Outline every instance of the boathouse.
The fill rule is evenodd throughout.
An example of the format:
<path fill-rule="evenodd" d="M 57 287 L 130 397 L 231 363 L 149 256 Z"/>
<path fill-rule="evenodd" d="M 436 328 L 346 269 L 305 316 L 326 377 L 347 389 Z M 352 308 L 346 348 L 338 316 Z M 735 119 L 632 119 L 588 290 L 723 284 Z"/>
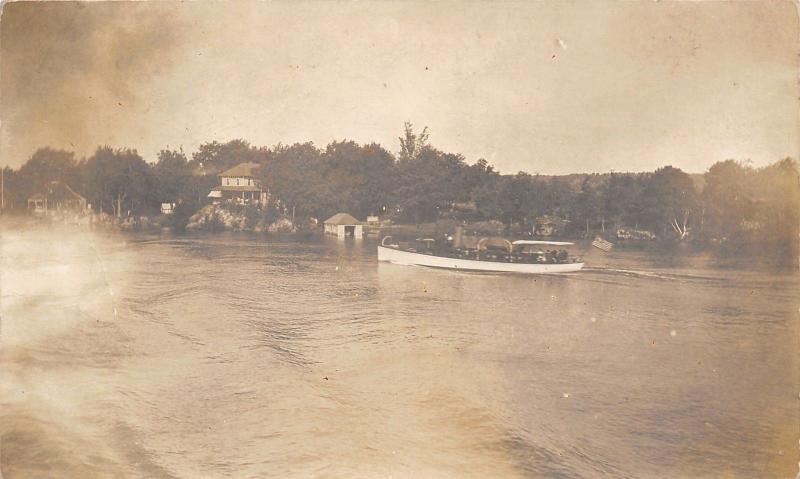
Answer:
<path fill-rule="evenodd" d="M 340 238 L 348 237 L 361 238 L 363 235 L 363 228 L 362 223 L 347 213 L 338 213 L 324 221 L 324 230 L 325 234 L 339 237 Z"/>
<path fill-rule="evenodd" d="M 267 200 L 267 193 L 263 190 L 261 182 L 255 175 L 255 171 L 259 168 L 259 164 L 251 162 L 239 164 L 229 169 L 218 174 L 220 181 L 220 185 L 213 188 L 208 195 L 214 203 L 218 203 L 222 202 L 240 204 L 255 204 L 257 205 L 266 204 Z"/>

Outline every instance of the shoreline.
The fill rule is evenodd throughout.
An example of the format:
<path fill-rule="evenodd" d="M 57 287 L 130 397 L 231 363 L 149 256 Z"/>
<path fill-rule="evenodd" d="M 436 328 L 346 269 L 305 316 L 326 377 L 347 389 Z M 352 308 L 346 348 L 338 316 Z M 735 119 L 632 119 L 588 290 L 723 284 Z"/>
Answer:
<path fill-rule="evenodd" d="M 666 265 L 677 265 L 691 263 L 698 260 L 709 263 L 715 269 L 737 271 L 767 271 L 794 274 L 798 273 L 797 260 L 786 262 L 786 258 L 762 249 L 758 254 L 752 254 L 752 249 L 730 251 L 696 242 L 679 242 L 660 240 L 641 241 L 633 240 L 615 240 L 612 252 L 604 252 L 591 246 L 592 238 L 576 238 L 564 236 L 546 238 L 573 242 L 576 248 L 584 251 L 583 257 L 591 259 L 586 263 L 591 267 L 593 257 L 603 263 L 619 254 L 637 253 L 651 258 L 654 262 Z M 198 238 L 225 235 L 232 237 L 247 237 L 265 240 L 315 242 L 338 239 L 324 234 L 322 227 L 291 231 L 274 231 L 246 229 L 198 229 L 177 231 L 168 226 L 153 226 L 160 224 L 148 217 L 144 227 L 131 223 L 129 218 L 112 218 L 107 215 L 103 221 L 86 222 L 82 224 L 23 215 L 2 215 L 0 219 L 0 231 L 23 231 L 35 229 L 65 229 L 70 231 L 102 232 L 130 236 L 146 236 L 172 238 Z M 418 225 L 397 224 L 381 226 L 370 226 L 364 229 L 368 233 L 355 241 L 376 242 L 384 235 L 410 239 L 425 236 L 439 237 L 450 231 L 451 221 L 436 223 L 422 223 Z"/>

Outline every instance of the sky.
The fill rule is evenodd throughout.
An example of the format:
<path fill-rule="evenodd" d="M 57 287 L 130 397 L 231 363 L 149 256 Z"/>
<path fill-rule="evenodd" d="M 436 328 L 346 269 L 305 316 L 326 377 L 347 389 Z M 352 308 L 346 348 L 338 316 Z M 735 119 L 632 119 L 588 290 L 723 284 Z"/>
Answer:
<path fill-rule="evenodd" d="M 484 157 L 502 173 L 528 172 L 546 174 L 652 170 L 669 164 L 691 172 L 703 172 L 715 162 L 731 158 L 761 166 L 788 156 L 798 158 L 800 127 L 798 120 L 798 14 L 792 2 L 561 1 L 521 2 L 241 2 L 160 2 L 4 3 L 0 24 L 0 165 L 21 166 L 38 147 L 49 146 L 88 155 L 99 145 L 135 148 L 150 162 L 161 148 L 182 148 L 190 155 L 201 143 L 242 138 L 257 146 L 310 141 L 322 147 L 334 140 L 374 141 L 397 153 L 404 121 L 429 128 L 432 145 L 444 151 L 463 154 L 470 163 Z"/>

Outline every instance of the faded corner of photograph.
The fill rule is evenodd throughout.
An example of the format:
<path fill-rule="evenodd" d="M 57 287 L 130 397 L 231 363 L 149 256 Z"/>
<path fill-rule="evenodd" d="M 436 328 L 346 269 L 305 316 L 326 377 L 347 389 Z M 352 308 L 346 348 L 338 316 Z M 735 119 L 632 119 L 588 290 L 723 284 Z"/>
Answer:
<path fill-rule="evenodd" d="M 0 478 L 800 478 L 800 100 L 797 6 L 789 1 L 739 2 L 618 1 L 525 2 L 5 2 L 0 19 Z"/>

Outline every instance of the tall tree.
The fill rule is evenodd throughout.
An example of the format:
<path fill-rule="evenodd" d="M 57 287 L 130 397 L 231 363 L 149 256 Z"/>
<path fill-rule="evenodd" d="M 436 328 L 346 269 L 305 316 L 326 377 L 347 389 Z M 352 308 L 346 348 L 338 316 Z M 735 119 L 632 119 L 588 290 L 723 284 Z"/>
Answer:
<path fill-rule="evenodd" d="M 711 238 L 722 239 L 732 238 L 740 233 L 742 225 L 755 219 L 755 202 L 750 185 L 753 173 L 751 168 L 733 160 L 727 160 L 722 162 L 718 162 L 711 166 L 704 176 L 705 184 L 702 195 L 704 208 L 703 215 L 704 233 Z"/>
<path fill-rule="evenodd" d="M 644 191 L 646 208 L 652 225 L 658 229 L 659 225 L 663 234 L 670 230 L 674 232 L 681 241 L 687 237 L 691 229 L 690 224 L 691 215 L 697 211 L 698 205 L 698 197 L 693 180 L 690 176 L 679 169 L 671 166 L 667 166 L 657 170 L 649 179 Z"/>
<path fill-rule="evenodd" d="M 422 131 L 418 134 L 414 133 L 413 128 L 413 124 L 409 122 L 405 122 L 403 136 L 399 137 L 400 145 L 400 151 L 399 160 L 402 162 L 414 160 L 418 158 L 422 151 L 430 147 L 428 127 L 424 127 Z"/>
<path fill-rule="evenodd" d="M 193 169 L 182 149 L 176 150 L 171 150 L 163 149 L 158 154 L 158 160 L 154 167 L 154 173 L 157 178 L 157 198 L 159 202 L 174 202 L 180 200 L 186 201 L 195 198 L 192 189 Z"/>
<path fill-rule="evenodd" d="M 504 178 L 500 192 L 500 196 L 499 201 L 503 219 L 509 223 L 524 222 L 537 216 L 537 211 L 536 190 L 533 184 L 533 179 L 530 174 L 523 172 L 519 172 L 511 177 Z"/>
<path fill-rule="evenodd" d="M 43 191 L 51 182 L 56 181 L 64 183 L 75 189 L 80 191 L 80 172 L 73 152 L 46 147 L 38 149 L 19 170 L 19 178 L 20 196 L 26 198 L 35 193 Z"/>
<path fill-rule="evenodd" d="M 235 139 L 225 143 L 221 143 L 217 141 L 201 144 L 196 152 L 192 156 L 193 163 L 207 174 L 213 176 L 240 163 L 249 162 L 263 163 L 267 155 L 267 150 L 253 147 L 246 141 L 242 139 Z"/>
<path fill-rule="evenodd" d="M 755 192 L 756 202 L 755 219 L 759 227 L 758 233 L 760 242 L 766 245 L 779 256 L 794 263 L 800 253 L 798 249 L 800 237 L 800 174 L 797 163 L 789 157 L 759 170 L 753 176 L 754 185 L 751 189 Z"/>
<path fill-rule="evenodd" d="M 88 159 L 84 168 L 87 193 L 92 204 L 99 210 L 111 212 L 118 217 L 125 213 L 140 214 L 157 211 L 156 180 L 152 169 L 135 150 L 127 149 L 121 149 L 115 150 L 107 146 L 98 148 L 92 156 Z"/>
<path fill-rule="evenodd" d="M 612 173 L 607 178 L 600 191 L 602 207 L 606 218 L 611 221 L 615 231 L 624 225 L 629 226 L 638 226 L 641 219 L 640 207 L 642 199 L 642 185 L 639 177 L 629 174 Z"/>
<path fill-rule="evenodd" d="M 598 191 L 598 188 L 593 185 L 591 176 L 587 176 L 582 181 L 580 190 L 571 203 L 570 207 L 571 229 L 576 232 L 580 229 L 587 235 L 597 222 L 601 212 L 601 196 Z"/>
<path fill-rule="evenodd" d="M 391 201 L 391 193 L 396 181 L 395 161 L 391 153 L 375 143 L 363 146 L 351 141 L 329 143 L 323 156 L 324 164 L 322 174 L 332 194 L 332 206 L 336 206 L 341 211 L 349 211 L 360 218 L 377 212 Z"/>
<path fill-rule="evenodd" d="M 329 185 L 324 179 L 322 154 L 312 142 L 299 143 L 289 146 L 278 144 L 270 150 L 260 173 L 264 187 L 268 189 L 270 196 L 278 203 L 277 207 L 287 214 L 294 210 L 298 214 L 322 219 L 332 209 L 329 200 L 331 196 Z"/>

